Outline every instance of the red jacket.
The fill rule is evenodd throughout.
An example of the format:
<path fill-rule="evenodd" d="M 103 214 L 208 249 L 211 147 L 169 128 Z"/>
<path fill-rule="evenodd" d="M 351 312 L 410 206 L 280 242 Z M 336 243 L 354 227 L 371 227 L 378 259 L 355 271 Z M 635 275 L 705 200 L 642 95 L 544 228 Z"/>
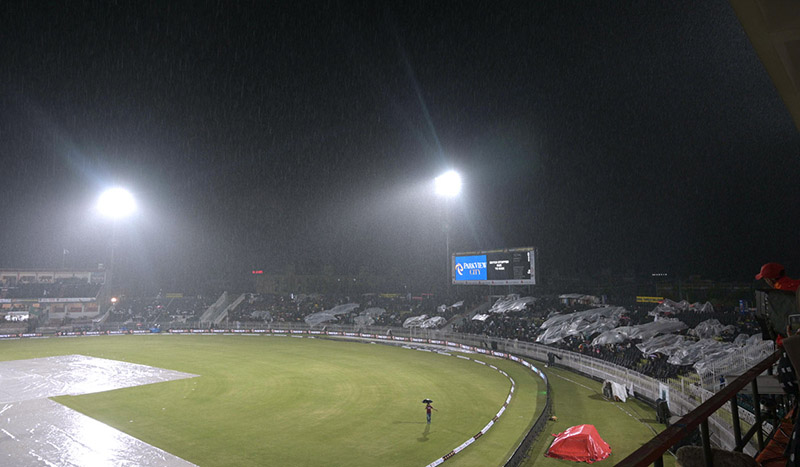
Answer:
<path fill-rule="evenodd" d="M 796 291 L 800 285 L 800 280 L 794 279 L 785 276 L 775 281 L 773 286 L 775 289 L 784 290 L 792 292 L 796 292 Z"/>

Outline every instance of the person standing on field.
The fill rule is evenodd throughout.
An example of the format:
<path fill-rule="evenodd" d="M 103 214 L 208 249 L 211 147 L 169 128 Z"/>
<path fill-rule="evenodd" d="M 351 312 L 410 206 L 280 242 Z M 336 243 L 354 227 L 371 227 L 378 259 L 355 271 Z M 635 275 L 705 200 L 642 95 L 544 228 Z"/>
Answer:
<path fill-rule="evenodd" d="M 435 408 L 429 403 L 427 403 L 426 406 L 427 423 L 430 424 L 431 422 L 431 410 L 435 410 L 437 411 L 439 410 Z"/>

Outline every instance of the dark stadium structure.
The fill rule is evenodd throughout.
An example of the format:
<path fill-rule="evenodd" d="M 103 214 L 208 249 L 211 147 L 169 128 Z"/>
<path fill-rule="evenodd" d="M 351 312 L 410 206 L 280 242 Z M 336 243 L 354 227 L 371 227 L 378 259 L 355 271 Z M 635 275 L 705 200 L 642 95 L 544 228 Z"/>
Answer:
<path fill-rule="evenodd" d="M 702 341 L 700 330 L 715 322 L 713 340 L 720 345 L 738 345 L 737 336 L 770 335 L 774 330 L 770 322 L 797 312 L 797 301 L 768 300 L 771 291 L 757 291 L 759 310 L 717 309 L 708 305 L 675 303 L 641 304 L 632 310 L 601 303 L 601 298 L 584 295 L 506 296 L 484 296 L 466 291 L 464 296 L 446 300 L 434 294 L 371 293 L 355 295 L 223 293 L 215 297 L 166 293 L 153 297 L 122 296 L 98 310 L 98 297 L 103 296 L 102 275 L 90 272 L 26 274 L 5 272 L 2 294 L 5 338 L 165 332 L 170 333 L 279 333 L 342 336 L 412 342 L 470 349 L 490 354 L 520 356 L 581 373 L 602 382 L 613 381 L 627 387 L 630 395 L 651 403 L 666 429 L 648 447 L 647 454 L 635 453 L 623 465 L 657 462 L 668 449 L 685 444 L 713 445 L 757 455 L 771 438 L 776 425 L 766 425 L 756 402 L 764 393 L 755 377 L 772 367 L 777 359 L 770 341 L 760 341 L 759 347 L 743 346 L 715 364 L 715 369 L 699 371 L 694 365 L 676 365 L 666 352 L 639 350 L 646 341 L 636 337 L 620 343 L 598 344 L 592 342 L 601 334 L 598 330 L 570 333 L 550 344 L 537 343 L 547 334 L 546 322 L 577 318 L 570 330 L 586 325 L 587 314 L 613 312 L 619 329 L 632 329 L 657 323 L 680 323 L 683 330 L 674 335 L 689 343 Z M 545 410 L 508 465 L 520 463 L 550 414 Z M 784 415 L 790 402 L 777 395 Z M 742 435 L 740 419 L 754 427 Z M 10 324 L 27 312 L 24 326 Z M 718 375 L 725 374 L 729 382 L 720 388 Z M 739 392 L 750 385 L 749 394 Z M 720 407 L 726 414 L 714 414 Z M 791 308 L 775 309 L 790 303 Z"/>

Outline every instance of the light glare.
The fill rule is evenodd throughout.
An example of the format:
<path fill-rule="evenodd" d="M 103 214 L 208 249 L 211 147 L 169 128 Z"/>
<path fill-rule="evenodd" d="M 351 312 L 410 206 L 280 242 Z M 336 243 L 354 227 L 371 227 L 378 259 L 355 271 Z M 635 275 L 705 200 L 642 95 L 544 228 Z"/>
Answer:
<path fill-rule="evenodd" d="M 102 193 L 98 201 L 97 208 L 101 215 L 113 219 L 120 219 L 131 215 L 136 209 L 136 203 L 131 193 L 122 188 L 112 188 Z"/>
<path fill-rule="evenodd" d="M 456 172 L 451 170 L 441 175 L 435 179 L 435 190 L 438 195 L 448 197 L 456 197 L 460 192 L 462 183 L 460 175 Z"/>

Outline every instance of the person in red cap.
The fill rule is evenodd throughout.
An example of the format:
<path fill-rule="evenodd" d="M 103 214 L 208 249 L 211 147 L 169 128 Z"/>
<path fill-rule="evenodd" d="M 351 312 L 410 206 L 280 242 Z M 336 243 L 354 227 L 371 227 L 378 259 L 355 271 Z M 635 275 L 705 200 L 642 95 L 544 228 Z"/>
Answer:
<path fill-rule="evenodd" d="M 791 292 L 795 292 L 800 284 L 800 280 L 788 278 L 785 274 L 785 270 L 784 266 L 778 263 L 765 263 L 762 267 L 759 273 L 755 277 L 756 281 L 762 279 L 772 288 Z"/>

